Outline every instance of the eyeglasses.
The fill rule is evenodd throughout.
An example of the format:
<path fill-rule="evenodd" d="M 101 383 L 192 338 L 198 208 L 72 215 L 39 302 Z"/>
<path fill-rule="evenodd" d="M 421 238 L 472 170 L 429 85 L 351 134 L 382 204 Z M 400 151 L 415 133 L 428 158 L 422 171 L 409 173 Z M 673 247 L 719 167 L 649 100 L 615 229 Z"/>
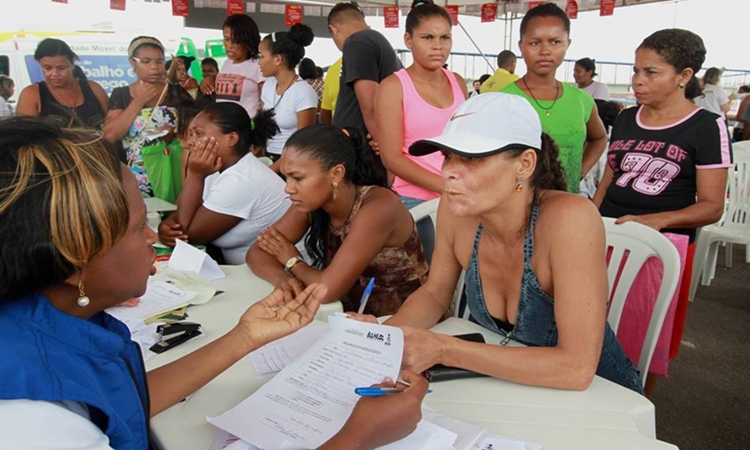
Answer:
<path fill-rule="evenodd" d="M 134 56 L 131 58 L 140 64 L 146 66 L 161 66 L 165 65 L 165 60 L 163 59 L 152 60 L 147 58 L 142 59 Z"/>

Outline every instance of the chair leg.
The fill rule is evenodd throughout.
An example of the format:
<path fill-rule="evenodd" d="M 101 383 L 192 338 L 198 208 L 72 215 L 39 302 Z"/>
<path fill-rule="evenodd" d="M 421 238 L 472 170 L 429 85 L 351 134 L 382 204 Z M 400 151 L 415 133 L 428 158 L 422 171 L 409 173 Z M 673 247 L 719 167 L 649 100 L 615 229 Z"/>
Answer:
<path fill-rule="evenodd" d="M 707 245 L 707 249 L 701 280 L 701 285 L 708 286 L 711 282 L 714 277 L 717 263 L 718 255 L 718 248 L 721 242 L 712 242 Z"/>
<path fill-rule="evenodd" d="M 725 249 L 725 267 L 731 269 L 732 267 L 733 243 L 727 243 Z"/>
<path fill-rule="evenodd" d="M 699 233 L 696 245 L 696 249 L 694 255 L 693 270 L 691 278 L 691 285 L 689 295 L 689 301 L 693 302 L 697 289 L 699 279 L 705 266 L 708 246 L 708 237 L 703 233 Z"/>

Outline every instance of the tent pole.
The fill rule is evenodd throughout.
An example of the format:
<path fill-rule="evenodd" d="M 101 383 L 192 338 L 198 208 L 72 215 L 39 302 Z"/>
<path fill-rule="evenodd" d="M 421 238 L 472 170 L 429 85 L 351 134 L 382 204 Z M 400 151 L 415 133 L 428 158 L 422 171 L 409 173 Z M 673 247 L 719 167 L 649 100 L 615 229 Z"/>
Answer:
<path fill-rule="evenodd" d="M 458 24 L 463 31 L 480 54 L 487 64 L 490 70 L 494 72 L 494 67 L 486 56 L 468 32 L 460 21 L 459 20 Z"/>

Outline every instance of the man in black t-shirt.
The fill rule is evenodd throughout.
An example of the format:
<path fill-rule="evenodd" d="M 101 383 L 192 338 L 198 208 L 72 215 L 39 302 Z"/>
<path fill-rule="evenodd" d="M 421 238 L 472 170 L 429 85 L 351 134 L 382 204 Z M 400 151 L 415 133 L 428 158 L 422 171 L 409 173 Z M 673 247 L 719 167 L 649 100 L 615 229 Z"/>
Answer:
<path fill-rule="evenodd" d="M 356 3 L 345 2 L 336 4 L 331 10 L 328 16 L 328 27 L 332 38 L 343 54 L 343 61 L 340 79 L 340 89 L 337 100 L 333 124 L 339 127 L 354 127 L 365 133 L 370 133 L 376 141 L 378 132 L 375 128 L 374 107 L 375 92 L 380 82 L 396 71 L 401 69 L 402 65 L 386 38 L 379 32 L 369 29 L 361 9 Z"/>

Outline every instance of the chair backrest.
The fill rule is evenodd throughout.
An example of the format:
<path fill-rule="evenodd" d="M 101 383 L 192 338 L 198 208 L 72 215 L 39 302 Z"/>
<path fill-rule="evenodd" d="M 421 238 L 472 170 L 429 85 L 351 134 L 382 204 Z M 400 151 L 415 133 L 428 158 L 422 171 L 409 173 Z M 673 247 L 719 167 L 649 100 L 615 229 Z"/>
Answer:
<path fill-rule="evenodd" d="M 746 229 L 750 224 L 750 147 L 748 150 L 743 152 L 738 152 L 734 154 L 735 167 L 729 170 L 728 176 L 727 193 L 728 199 L 724 216 L 717 226 L 724 228 L 741 228 Z M 736 143 L 733 147 L 733 149 L 737 147 Z"/>
<path fill-rule="evenodd" d="M 648 326 L 646 336 L 637 366 L 640 371 L 644 385 L 650 362 L 654 352 L 669 306 L 679 282 L 680 274 L 680 259 L 676 248 L 665 236 L 651 228 L 635 222 L 627 222 L 616 226 L 615 219 L 604 218 L 606 233 L 607 245 L 612 251 L 608 266 L 609 292 L 610 303 L 607 321 L 615 333 L 619 327 L 627 295 L 640 269 L 649 258 L 654 257 L 661 259 L 663 266 L 663 278 Z"/>
<path fill-rule="evenodd" d="M 434 249 L 434 240 L 437 235 L 437 214 L 440 198 L 436 198 L 422 203 L 410 209 L 410 212 L 419 229 L 423 221 L 429 221 L 433 231 L 432 235 L 428 237 L 423 236 L 424 232 L 420 234 L 420 239 L 424 248 Z M 468 308 L 461 304 L 462 296 L 463 296 L 465 271 L 461 271 L 451 304 L 451 310 L 450 312 L 453 316 L 468 319 L 469 313 Z M 432 242 L 426 242 L 426 238 L 432 240 Z"/>
<path fill-rule="evenodd" d="M 262 162 L 267 166 L 269 167 L 273 164 L 273 160 L 266 156 L 260 156 L 262 157 L 258 157 L 258 160 Z"/>

